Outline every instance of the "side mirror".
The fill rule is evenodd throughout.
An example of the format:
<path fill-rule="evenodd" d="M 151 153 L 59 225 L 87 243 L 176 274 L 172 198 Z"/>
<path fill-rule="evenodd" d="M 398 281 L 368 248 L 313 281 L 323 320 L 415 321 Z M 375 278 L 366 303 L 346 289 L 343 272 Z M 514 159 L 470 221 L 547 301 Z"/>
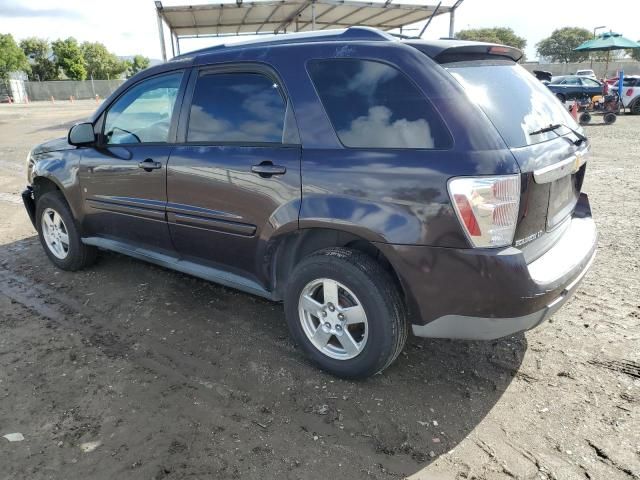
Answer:
<path fill-rule="evenodd" d="M 93 123 L 80 123 L 76 124 L 69 130 L 68 137 L 68 143 L 75 146 L 84 146 L 95 143 L 95 137 Z"/>

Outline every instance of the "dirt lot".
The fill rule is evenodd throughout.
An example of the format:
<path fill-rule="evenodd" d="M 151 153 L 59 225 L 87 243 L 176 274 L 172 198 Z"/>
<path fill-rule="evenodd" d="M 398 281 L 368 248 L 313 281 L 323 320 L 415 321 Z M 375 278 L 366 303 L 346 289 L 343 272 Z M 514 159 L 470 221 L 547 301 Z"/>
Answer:
<path fill-rule="evenodd" d="M 25 440 L 11 443 L 0 437 L 0 479 L 224 478 L 261 479 L 371 478 L 470 479 L 640 479 L 640 265 L 638 215 L 640 211 L 640 117 L 622 117 L 613 127 L 588 127 L 594 147 L 586 184 L 600 232 L 598 259 L 573 300 L 549 322 L 533 332 L 494 342 L 460 342 L 411 339 L 403 355 L 386 373 L 358 383 L 337 380 L 314 369 L 288 339 L 281 306 L 122 256 L 105 252 L 96 266 L 79 274 L 57 271 L 46 259 L 19 200 L 24 181 L 24 158 L 32 144 L 64 134 L 69 124 L 88 115 L 96 104 L 79 102 L 73 105 L 0 106 L 0 436 L 20 431 Z"/>

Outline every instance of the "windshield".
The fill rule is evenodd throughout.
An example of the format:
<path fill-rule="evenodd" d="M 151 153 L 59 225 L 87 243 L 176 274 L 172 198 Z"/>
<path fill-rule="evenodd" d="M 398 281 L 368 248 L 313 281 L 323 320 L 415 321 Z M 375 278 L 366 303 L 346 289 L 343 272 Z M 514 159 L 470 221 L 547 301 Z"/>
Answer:
<path fill-rule="evenodd" d="M 564 125 L 582 132 L 580 127 L 548 88 L 522 67 L 511 62 L 466 62 L 458 64 L 449 64 L 446 68 L 465 89 L 469 99 L 477 104 L 489 118 L 510 147 L 519 147 L 531 145 L 569 134 L 570 130 L 564 127 L 541 133 L 533 133 L 552 125 Z"/>

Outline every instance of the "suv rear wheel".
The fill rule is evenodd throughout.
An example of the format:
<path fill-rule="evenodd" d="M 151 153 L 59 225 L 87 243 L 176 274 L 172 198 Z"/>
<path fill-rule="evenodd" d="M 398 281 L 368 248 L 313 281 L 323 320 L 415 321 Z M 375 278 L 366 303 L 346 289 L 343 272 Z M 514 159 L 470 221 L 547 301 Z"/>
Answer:
<path fill-rule="evenodd" d="M 48 257 L 58 268 L 71 271 L 79 270 L 94 263 L 97 255 L 97 249 L 83 244 L 71 212 L 66 201 L 61 193 L 56 190 L 45 194 L 38 198 L 36 208 L 36 225 L 40 241 Z"/>
<path fill-rule="evenodd" d="M 329 248 L 313 254 L 300 262 L 293 271 L 285 297 L 285 310 L 289 329 L 294 340 L 319 367 L 337 376 L 345 378 L 364 378 L 379 372 L 391 364 L 401 351 L 406 341 L 408 330 L 404 303 L 392 277 L 382 266 L 371 257 L 361 252 L 344 248 Z"/>

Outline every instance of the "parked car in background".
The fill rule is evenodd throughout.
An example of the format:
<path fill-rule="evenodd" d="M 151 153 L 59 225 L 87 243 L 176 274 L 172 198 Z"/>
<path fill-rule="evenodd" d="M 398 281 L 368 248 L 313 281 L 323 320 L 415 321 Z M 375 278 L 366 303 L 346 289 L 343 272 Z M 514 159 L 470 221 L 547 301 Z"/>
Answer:
<path fill-rule="evenodd" d="M 546 86 L 563 102 L 570 100 L 589 98 L 594 95 L 604 95 L 604 85 L 598 81 L 588 77 L 573 75 L 554 77 Z"/>
<path fill-rule="evenodd" d="M 575 75 L 578 76 L 590 78 L 598 80 L 597 79 L 597 78 L 594 71 L 590 69 L 586 69 L 582 70 L 577 70 Z"/>
<path fill-rule="evenodd" d="M 621 96 L 620 96 L 624 107 L 629 109 L 633 115 L 640 115 L 640 76 L 625 76 L 623 79 L 623 90 Z M 616 82 L 611 88 L 611 93 L 618 93 L 618 85 Z"/>
<path fill-rule="evenodd" d="M 424 337 L 490 340 L 536 327 L 559 309 L 575 291 L 595 256 L 597 235 L 587 196 L 581 193 L 590 146 L 579 125 L 540 82 L 517 63 L 523 54 L 513 47 L 455 40 L 401 40 L 375 29 L 358 28 L 287 35 L 195 51 L 134 75 L 101 104 L 88 122 L 73 125 L 66 137 L 36 146 L 27 157 L 28 188 L 21 195 L 47 257 L 60 269 L 77 270 L 92 264 L 99 248 L 115 251 L 283 303 L 284 314 L 293 339 L 318 366 L 341 377 L 362 378 L 383 370 L 400 354 L 409 332 Z"/>

